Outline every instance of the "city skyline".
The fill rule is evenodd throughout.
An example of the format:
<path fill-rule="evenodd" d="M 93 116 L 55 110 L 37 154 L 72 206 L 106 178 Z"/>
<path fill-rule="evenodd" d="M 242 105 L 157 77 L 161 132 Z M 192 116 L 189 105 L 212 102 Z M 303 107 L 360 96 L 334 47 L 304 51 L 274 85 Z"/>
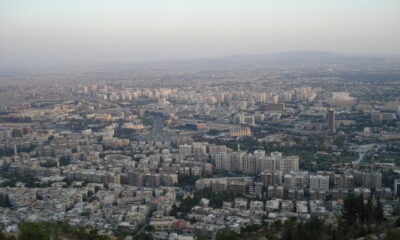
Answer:
<path fill-rule="evenodd" d="M 66 1 L 36 0 L 0 0 L 0 240 L 94 239 L 99 240 L 330 240 L 400 240 L 400 44 L 400 0 L 213 0 L 70 0 Z"/>

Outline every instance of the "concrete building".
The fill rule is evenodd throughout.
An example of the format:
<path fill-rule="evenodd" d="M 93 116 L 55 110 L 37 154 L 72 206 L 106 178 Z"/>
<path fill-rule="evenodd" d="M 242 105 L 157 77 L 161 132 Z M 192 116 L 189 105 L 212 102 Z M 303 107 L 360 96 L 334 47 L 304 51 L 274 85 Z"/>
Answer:
<path fill-rule="evenodd" d="M 261 173 L 261 182 L 262 182 L 264 186 L 268 186 L 281 185 L 282 183 L 282 174 L 280 171 L 276 170 L 266 170 L 262 172 Z"/>
<path fill-rule="evenodd" d="M 309 179 L 309 189 L 312 190 L 320 191 L 320 190 L 324 191 L 328 191 L 329 189 L 329 176 L 317 175 L 311 175 Z"/>
<path fill-rule="evenodd" d="M 328 129 L 330 133 L 335 133 L 336 131 L 336 120 L 335 111 L 331 109 L 329 111 L 328 109 L 327 117 L 328 125 Z"/>

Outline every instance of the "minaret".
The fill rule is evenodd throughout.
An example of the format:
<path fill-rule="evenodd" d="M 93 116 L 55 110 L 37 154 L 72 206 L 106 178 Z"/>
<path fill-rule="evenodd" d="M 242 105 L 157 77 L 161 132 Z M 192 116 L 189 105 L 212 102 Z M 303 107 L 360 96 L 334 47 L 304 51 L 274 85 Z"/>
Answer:
<path fill-rule="evenodd" d="M 17 161 L 18 152 L 17 151 L 17 146 L 18 145 L 14 144 L 14 161 Z"/>

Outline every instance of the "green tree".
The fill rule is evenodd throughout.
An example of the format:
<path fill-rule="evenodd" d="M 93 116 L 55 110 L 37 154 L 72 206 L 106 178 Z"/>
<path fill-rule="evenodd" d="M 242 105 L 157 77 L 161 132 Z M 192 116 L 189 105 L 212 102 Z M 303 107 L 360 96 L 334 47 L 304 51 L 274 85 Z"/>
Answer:
<path fill-rule="evenodd" d="M 375 238 L 373 237 L 374 236 L 368 235 L 364 237 L 364 240 L 375 240 Z"/>
<path fill-rule="evenodd" d="M 239 239 L 239 237 L 237 233 L 233 231 L 226 228 L 223 229 L 217 233 L 216 238 L 216 240 L 235 240 Z"/>
<path fill-rule="evenodd" d="M 50 240 L 50 231 L 49 231 L 43 227 L 42 223 L 36 222 L 24 222 L 19 225 L 20 234 L 19 235 L 18 239 L 21 240 Z"/>
<path fill-rule="evenodd" d="M 395 222 L 395 226 L 398 227 L 400 227 L 400 217 L 398 217 Z"/>
<path fill-rule="evenodd" d="M 133 240 L 152 240 L 154 239 L 152 235 L 153 234 L 148 233 L 140 232 L 138 233 L 133 236 Z"/>
<path fill-rule="evenodd" d="M 378 198 L 374 211 L 374 218 L 377 223 L 380 224 L 384 221 L 384 219 L 383 206 L 379 199 Z"/>
<path fill-rule="evenodd" d="M 282 228 L 282 221 L 278 220 L 275 220 L 273 223 L 272 227 L 277 231 L 280 231 Z"/>
<path fill-rule="evenodd" d="M 344 204 L 342 210 L 342 214 L 343 218 L 346 222 L 346 227 L 351 227 L 357 224 L 357 218 L 359 211 L 358 207 L 363 203 L 363 201 L 361 195 L 360 197 L 351 197 L 344 200 Z"/>
<path fill-rule="evenodd" d="M 208 240 L 209 239 L 207 235 L 201 234 L 197 234 L 195 239 L 198 240 Z"/>
<path fill-rule="evenodd" d="M 293 218 L 291 218 L 284 222 L 283 227 L 283 229 L 282 240 L 293 240 L 297 238 L 297 234 L 296 230 L 297 224 L 297 219 L 292 217 Z"/>
<path fill-rule="evenodd" d="M 400 229 L 391 229 L 387 231 L 386 234 L 385 238 L 383 239 L 388 240 L 399 240 L 400 238 Z"/>
<path fill-rule="evenodd" d="M 4 196 L 6 197 L 1 197 L 0 200 L 0 207 L 9 208 L 12 206 L 9 199 L 8 195 Z"/>
<path fill-rule="evenodd" d="M 342 135 L 338 136 L 334 139 L 334 144 L 338 146 L 337 147 L 340 149 L 343 149 L 345 146 L 345 137 Z"/>
<path fill-rule="evenodd" d="M 155 227 L 152 225 L 147 225 L 145 228 L 146 231 L 151 232 L 155 231 Z"/>
<path fill-rule="evenodd" d="M 374 215 L 373 217 L 374 210 L 374 206 L 371 199 L 369 199 L 365 207 L 365 211 L 366 215 L 365 218 L 367 226 L 368 225 L 372 224 L 374 221 Z"/>

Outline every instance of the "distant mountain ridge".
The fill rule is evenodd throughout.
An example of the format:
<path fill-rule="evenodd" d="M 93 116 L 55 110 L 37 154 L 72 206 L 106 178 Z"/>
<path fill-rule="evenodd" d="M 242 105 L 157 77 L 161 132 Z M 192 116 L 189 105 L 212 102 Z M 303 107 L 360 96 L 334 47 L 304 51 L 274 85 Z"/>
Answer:
<path fill-rule="evenodd" d="M 282 59 L 287 58 L 291 59 L 296 58 L 306 58 L 337 57 L 346 57 L 344 56 L 327 51 L 289 51 L 287 52 L 279 52 L 267 54 L 246 54 L 230 55 L 225 57 L 228 58 L 257 58 Z"/>
<path fill-rule="evenodd" d="M 383 65 L 389 62 L 393 65 L 400 67 L 400 58 L 393 57 L 352 55 L 346 54 L 333 53 L 328 51 L 311 51 L 293 51 L 279 52 L 264 54 L 237 54 L 218 57 L 200 57 L 184 58 L 138 62 L 133 63 L 127 62 L 116 62 L 93 64 L 84 64 L 77 66 L 72 65 L 67 67 L 59 66 L 39 68 L 39 71 L 45 72 L 46 69 L 57 71 L 64 69 L 81 69 L 76 71 L 91 72 L 102 72 L 129 71 L 133 69 L 144 71 L 175 69 L 181 70 L 187 68 L 217 69 L 219 67 L 231 67 L 259 65 L 278 66 L 278 65 L 287 66 L 294 66 L 300 64 L 304 66 L 311 66 L 317 64 L 323 64 L 327 65 L 338 64 L 354 64 L 363 65 L 374 64 Z M 22 71 L 16 70 L 5 69 L 1 72 L 2 68 L 0 65 L 0 77 L 6 77 Z M 28 69 L 25 73 L 36 68 Z"/>

